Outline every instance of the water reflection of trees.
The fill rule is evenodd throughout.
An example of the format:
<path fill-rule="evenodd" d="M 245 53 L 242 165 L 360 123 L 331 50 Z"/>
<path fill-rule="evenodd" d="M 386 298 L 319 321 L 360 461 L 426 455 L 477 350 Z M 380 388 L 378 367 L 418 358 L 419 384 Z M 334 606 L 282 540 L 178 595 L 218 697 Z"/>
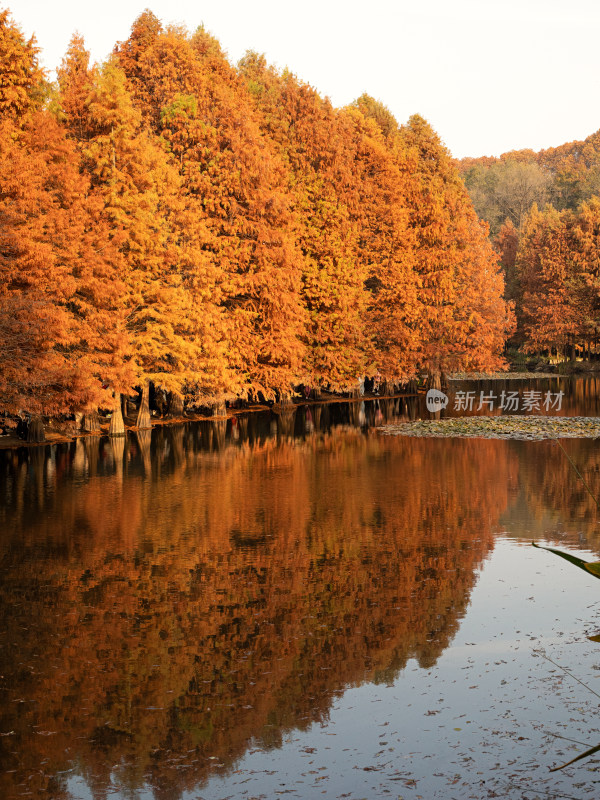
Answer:
<path fill-rule="evenodd" d="M 520 496 L 513 504 L 518 509 L 520 504 L 526 504 L 531 528 L 525 535 L 529 538 L 540 536 L 567 546 L 584 546 L 600 552 L 600 529 L 598 525 L 600 514 L 597 501 L 600 501 L 600 451 L 597 441 L 592 439 L 564 439 L 559 442 L 550 441 L 533 443 L 511 442 L 510 447 L 519 458 Z M 531 451 L 528 458 L 523 457 L 525 450 Z"/>
<path fill-rule="evenodd" d="M 151 446 L 131 435 L 122 448 L 105 439 L 88 441 L 38 450 L 37 461 L 16 450 L 3 460 L 0 622 L 5 647 L 0 652 L 0 671 L 4 698 L 1 731 L 14 733 L 0 739 L 1 795 L 8 798 L 21 792 L 20 784 L 61 797 L 59 773 L 76 763 L 99 798 L 112 777 L 130 788 L 150 780 L 160 797 L 178 797 L 217 769 L 227 769 L 252 741 L 277 746 L 286 730 L 324 719 L 337 692 L 366 680 L 391 681 L 410 659 L 431 667 L 454 635 L 469 598 L 475 570 L 492 546 L 492 531 L 507 503 L 514 467 L 507 443 L 380 438 L 366 430 L 354 410 L 340 407 L 298 409 L 292 437 L 289 420 L 271 436 L 271 419 L 154 429 Z M 399 410 L 381 403 L 372 414 L 392 415 Z"/>
<path fill-rule="evenodd" d="M 539 408 L 527 413 L 564 416 L 600 416 L 600 377 L 595 375 L 572 377 L 559 376 L 539 379 L 532 372 L 531 379 L 483 379 L 476 381 L 451 381 L 449 389 L 450 402 L 445 414 L 451 416 L 490 416 L 503 414 L 500 404 L 503 391 L 507 395 L 514 392 L 518 397 L 518 403 L 509 413 L 524 413 L 525 391 L 538 391 L 540 399 Z M 459 391 L 472 393 L 473 399 L 471 405 L 457 404 L 456 395 Z M 485 398 L 493 398 L 493 411 L 485 401 L 479 409 L 481 392 Z M 547 410 L 544 406 L 544 397 L 548 391 L 553 396 L 551 405 Z M 563 392 L 557 408 L 553 407 L 557 395 Z M 427 418 L 423 408 L 420 412 Z"/>

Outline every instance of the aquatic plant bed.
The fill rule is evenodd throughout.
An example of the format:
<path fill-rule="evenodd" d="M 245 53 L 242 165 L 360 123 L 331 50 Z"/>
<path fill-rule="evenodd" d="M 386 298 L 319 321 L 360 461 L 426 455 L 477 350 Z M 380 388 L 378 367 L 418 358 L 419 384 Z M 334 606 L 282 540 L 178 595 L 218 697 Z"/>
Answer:
<path fill-rule="evenodd" d="M 378 429 L 382 434 L 402 436 L 446 438 L 451 437 L 501 439 L 537 440 L 561 438 L 600 438 L 600 417 L 560 417 L 525 415 L 489 417 L 480 416 L 449 418 L 438 420 L 425 420 L 382 426 Z"/>

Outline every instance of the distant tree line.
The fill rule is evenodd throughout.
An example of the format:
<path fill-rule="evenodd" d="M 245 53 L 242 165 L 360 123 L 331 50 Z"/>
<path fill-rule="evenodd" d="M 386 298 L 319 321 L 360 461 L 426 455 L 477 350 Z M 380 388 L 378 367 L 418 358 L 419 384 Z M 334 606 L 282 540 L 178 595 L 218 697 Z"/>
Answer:
<path fill-rule="evenodd" d="M 104 64 L 92 65 L 80 35 L 73 36 L 53 86 L 44 79 L 34 39 L 27 42 L 7 11 L 0 13 L 0 326 L 3 348 L 0 364 L 0 409 L 48 414 L 120 408 L 119 396 L 139 387 L 147 398 L 149 383 L 169 393 L 176 404 L 211 405 L 233 398 L 287 401 L 298 385 L 343 392 L 355 390 L 360 376 L 377 375 L 391 384 L 406 382 L 422 370 L 493 369 L 501 365 L 504 340 L 513 323 L 498 261 L 451 156 L 426 122 L 416 115 L 401 127 L 386 108 L 365 94 L 347 108 L 337 109 L 289 72 L 268 67 L 264 57 L 250 52 L 233 68 L 214 39 L 201 27 L 192 34 L 179 27 L 165 27 L 146 10 Z"/>
<path fill-rule="evenodd" d="M 461 172 L 477 213 L 490 226 L 490 233 L 504 269 L 507 298 L 515 302 L 517 328 L 512 342 L 530 352 L 545 352 L 558 358 L 571 358 L 577 353 L 588 356 L 598 352 L 600 321 L 600 157 L 600 130 L 582 142 L 572 142 L 536 153 L 530 150 L 513 151 L 496 158 L 464 159 L 461 163 Z"/>

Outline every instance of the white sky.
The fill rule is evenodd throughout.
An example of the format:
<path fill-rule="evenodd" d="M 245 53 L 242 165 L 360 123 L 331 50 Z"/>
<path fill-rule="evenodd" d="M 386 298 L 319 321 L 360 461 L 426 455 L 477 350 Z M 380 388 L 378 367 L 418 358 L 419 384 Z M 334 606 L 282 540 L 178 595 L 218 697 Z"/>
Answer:
<path fill-rule="evenodd" d="M 511 149 L 530 148 L 537 150 L 588 136 L 600 127 L 600 4 L 597 0 L 343 0 L 103 0 L 93 3 L 77 0 L 0 0 L 0 8 L 7 8 L 26 35 L 35 34 L 42 51 L 42 64 L 52 71 L 60 63 L 73 31 L 81 32 L 94 60 L 104 60 L 117 41 L 127 38 L 133 20 L 148 6 L 162 22 L 184 23 L 192 32 L 201 22 L 217 38 L 234 64 L 249 48 L 265 53 L 270 64 L 286 67 L 341 107 L 365 91 L 383 102 L 402 123 L 414 112 L 426 117 L 456 157 L 499 154 Z"/>

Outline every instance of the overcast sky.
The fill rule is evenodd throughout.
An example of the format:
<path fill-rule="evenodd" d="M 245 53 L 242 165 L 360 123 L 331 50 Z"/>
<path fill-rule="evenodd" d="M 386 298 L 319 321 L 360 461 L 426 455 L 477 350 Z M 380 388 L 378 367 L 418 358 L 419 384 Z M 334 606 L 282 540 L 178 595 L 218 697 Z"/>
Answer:
<path fill-rule="evenodd" d="M 414 112 L 426 117 L 456 157 L 500 154 L 511 149 L 530 148 L 537 150 L 588 136 L 600 127 L 600 4 L 597 0 L 363 0 L 299 0 L 105 0 L 93 3 L 77 0 L 0 0 L 0 8 L 7 8 L 26 35 L 35 34 L 42 51 L 42 64 L 52 71 L 61 61 L 73 31 L 81 32 L 94 60 L 104 60 L 117 41 L 127 38 L 132 22 L 147 6 L 165 23 L 184 23 L 192 32 L 201 22 L 218 39 L 234 64 L 248 48 L 264 53 L 270 63 L 289 69 L 339 106 L 347 104 L 365 91 L 383 102 L 402 123 Z"/>

